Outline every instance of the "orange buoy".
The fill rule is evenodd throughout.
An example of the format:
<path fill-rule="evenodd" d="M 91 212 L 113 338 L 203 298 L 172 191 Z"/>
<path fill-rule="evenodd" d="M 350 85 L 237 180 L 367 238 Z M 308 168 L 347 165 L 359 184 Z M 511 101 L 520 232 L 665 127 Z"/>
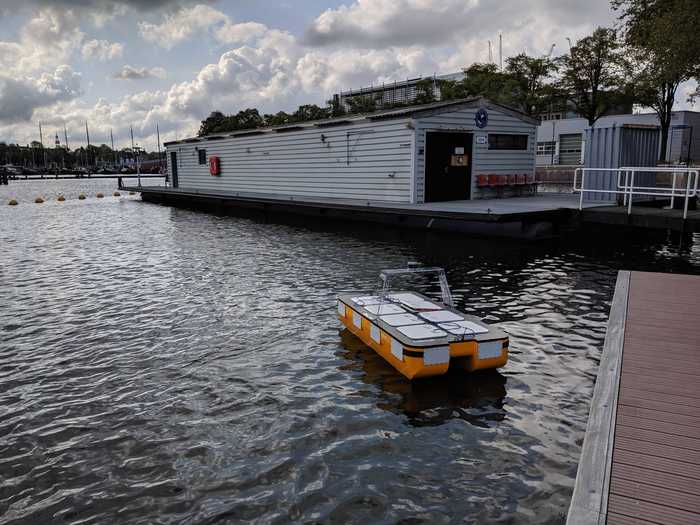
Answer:
<path fill-rule="evenodd" d="M 102 193 L 97 193 L 96 196 L 98 198 L 103 198 L 104 196 L 104 194 Z"/>
<path fill-rule="evenodd" d="M 40 203 L 44 203 L 44 199 L 41 197 L 37 197 L 34 202 L 40 204 Z"/>
<path fill-rule="evenodd" d="M 113 196 L 117 197 L 121 196 L 120 192 L 116 191 L 113 194 Z"/>
<path fill-rule="evenodd" d="M 64 196 L 63 195 L 59 195 L 57 199 L 57 201 L 62 202 L 64 202 L 66 200 Z"/>

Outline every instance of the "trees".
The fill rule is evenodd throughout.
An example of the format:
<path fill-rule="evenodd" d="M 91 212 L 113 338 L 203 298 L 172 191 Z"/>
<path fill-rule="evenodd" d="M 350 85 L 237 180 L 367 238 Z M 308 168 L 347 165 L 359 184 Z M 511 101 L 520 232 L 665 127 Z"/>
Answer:
<path fill-rule="evenodd" d="M 621 13 L 620 18 L 624 23 L 625 40 L 629 47 L 629 52 L 635 63 L 636 72 L 634 79 L 639 102 L 652 108 L 657 114 L 661 127 L 661 145 L 660 160 L 665 162 L 669 128 L 671 124 L 671 114 L 675 101 L 678 88 L 682 82 L 700 76 L 700 39 L 695 35 L 700 24 L 700 12 L 696 0 L 612 0 L 612 6 Z"/>
<path fill-rule="evenodd" d="M 198 136 L 202 136 L 214 133 L 214 132 L 221 131 L 222 126 L 225 126 L 226 120 L 226 116 L 222 112 L 218 111 L 212 111 L 206 119 L 202 121 L 198 132 Z"/>
<path fill-rule="evenodd" d="M 593 126 L 597 120 L 611 108 L 623 101 L 630 93 L 628 80 L 630 69 L 629 62 L 618 40 L 616 30 L 599 27 L 591 35 L 580 40 L 571 48 L 570 53 L 560 58 L 561 76 L 557 86 L 573 105 L 578 113 L 588 120 L 589 126 Z"/>
<path fill-rule="evenodd" d="M 548 57 L 538 58 L 529 56 L 523 53 L 507 59 L 506 74 L 506 85 L 509 89 L 508 100 L 513 107 L 532 117 L 539 117 L 542 113 L 549 111 L 555 100 L 559 100 L 559 94 L 550 84 L 552 76 L 558 69 L 557 63 Z"/>
<path fill-rule="evenodd" d="M 376 111 L 377 107 L 377 102 L 373 96 L 369 95 L 359 95 L 357 96 L 349 97 L 346 101 L 348 105 L 348 113 L 354 114 L 361 113 L 368 113 Z"/>

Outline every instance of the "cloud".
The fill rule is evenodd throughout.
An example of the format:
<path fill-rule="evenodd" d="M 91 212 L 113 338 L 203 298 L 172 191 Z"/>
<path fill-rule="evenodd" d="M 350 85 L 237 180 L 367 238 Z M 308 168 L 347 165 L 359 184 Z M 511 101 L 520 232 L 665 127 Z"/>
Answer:
<path fill-rule="evenodd" d="M 139 33 L 143 39 L 166 49 L 170 49 L 177 44 L 203 32 L 218 24 L 228 24 L 230 21 L 228 16 L 221 12 L 206 5 L 199 4 L 191 8 L 184 8 L 172 13 L 164 15 L 163 23 L 157 24 L 146 22 L 138 22 Z"/>
<path fill-rule="evenodd" d="M 554 18 L 567 21 L 567 27 L 586 24 L 593 18 L 612 19 L 608 0 L 593 0 L 589 2 L 580 2 L 576 0 L 502 0 L 498 2 L 483 0 L 358 0 L 349 6 L 343 5 L 336 9 L 329 9 L 317 17 L 307 29 L 304 40 L 307 45 L 316 46 L 347 45 L 362 48 L 378 48 L 394 46 L 428 45 L 433 46 L 456 44 L 466 41 L 479 41 L 485 47 L 484 37 L 493 36 L 501 32 L 513 41 L 516 32 L 518 41 L 524 31 L 536 32 L 547 26 L 538 23 Z M 555 26 L 559 31 L 562 25 L 556 22 Z"/>
<path fill-rule="evenodd" d="M 54 7 L 64 9 L 76 9 L 106 11 L 110 11 L 114 9 L 133 8 L 139 11 L 178 7 L 189 4 L 198 3 L 202 3 L 202 0 L 24 0 L 20 6 L 12 0 L 3 0 L 0 3 L 0 12 L 5 11 L 16 10 L 21 7 L 32 8 L 39 8 Z"/>
<path fill-rule="evenodd" d="M 165 78 L 166 74 L 165 70 L 160 67 L 149 68 L 143 67 L 135 67 L 127 64 L 122 67 L 122 69 L 114 74 L 112 78 L 124 80 L 133 80 L 153 78 Z"/>
<path fill-rule="evenodd" d="M 19 75 L 41 70 L 46 70 L 68 62 L 74 51 L 79 48 L 85 35 L 80 29 L 79 17 L 72 10 L 60 10 L 52 8 L 48 8 L 36 12 L 20 30 L 18 40 L 14 42 L 0 41 L 0 71 L 9 75 Z"/>
<path fill-rule="evenodd" d="M 101 61 L 113 60 L 113 59 L 122 57 L 124 46 L 120 43 L 113 43 L 106 40 L 91 40 L 84 43 L 82 47 L 82 57 L 87 60 L 94 59 Z"/>
<path fill-rule="evenodd" d="M 20 78 L 0 77 L 0 122 L 9 123 L 27 121 L 31 119 L 34 112 L 37 108 L 50 106 L 60 101 L 73 100 L 82 94 L 81 85 L 81 75 L 73 71 L 70 66 L 63 65 L 58 67 L 53 73 L 45 73 L 38 78 L 28 77 Z"/>

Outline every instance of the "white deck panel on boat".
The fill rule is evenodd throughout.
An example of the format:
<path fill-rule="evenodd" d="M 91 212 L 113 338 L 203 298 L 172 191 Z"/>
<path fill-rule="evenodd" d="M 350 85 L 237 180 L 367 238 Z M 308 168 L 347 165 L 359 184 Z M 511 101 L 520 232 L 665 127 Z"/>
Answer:
<path fill-rule="evenodd" d="M 414 340 L 436 339 L 448 336 L 446 332 L 432 325 L 426 324 L 422 324 L 420 325 L 413 325 L 398 327 L 397 330 L 407 337 Z"/>
<path fill-rule="evenodd" d="M 423 312 L 418 315 L 428 321 L 435 323 L 459 321 L 463 320 L 462 316 L 454 313 L 447 310 L 441 310 L 437 311 Z"/>
<path fill-rule="evenodd" d="M 352 300 L 355 303 L 361 306 L 372 305 L 378 304 L 382 302 L 378 296 L 363 296 L 361 297 L 353 297 Z"/>
<path fill-rule="evenodd" d="M 489 332 L 489 329 L 471 321 L 465 320 L 458 321 L 449 322 L 437 324 L 440 328 L 456 335 L 484 334 Z"/>
<path fill-rule="evenodd" d="M 397 294 L 390 294 L 388 297 L 392 300 L 398 302 L 407 307 L 414 310 L 439 310 L 440 306 L 416 294 L 410 293 L 399 293 Z"/>
<path fill-rule="evenodd" d="M 397 305 L 384 303 L 384 304 L 365 305 L 364 308 L 372 314 L 377 315 L 398 314 L 407 312 L 403 308 Z"/>
<path fill-rule="evenodd" d="M 422 320 L 415 315 L 408 313 L 402 314 L 383 315 L 379 319 L 387 324 L 387 325 L 395 327 L 419 324 L 425 324 Z"/>

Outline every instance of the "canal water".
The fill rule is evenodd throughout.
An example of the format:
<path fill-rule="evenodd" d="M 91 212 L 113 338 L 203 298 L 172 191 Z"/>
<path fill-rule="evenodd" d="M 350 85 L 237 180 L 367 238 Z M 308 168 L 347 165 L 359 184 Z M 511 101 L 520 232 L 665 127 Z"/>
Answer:
<path fill-rule="evenodd" d="M 567 512 L 618 268 L 700 274 L 700 238 L 648 232 L 638 236 L 582 235 L 540 244 L 391 230 L 375 226 L 295 225 L 213 215 L 145 203 L 136 196 L 111 197 L 114 181 L 12 182 L 0 190 L 0 523 L 560 523 Z M 511 359 L 503 370 L 410 383 L 340 327 L 333 298 L 340 292 L 376 289 L 381 268 L 404 266 L 408 260 L 445 267 L 459 308 L 501 325 L 511 334 Z M 47 198 L 44 204 L 32 203 L 38 194 Z M 14 196 L 19 206 L 5 205 Z"/>

